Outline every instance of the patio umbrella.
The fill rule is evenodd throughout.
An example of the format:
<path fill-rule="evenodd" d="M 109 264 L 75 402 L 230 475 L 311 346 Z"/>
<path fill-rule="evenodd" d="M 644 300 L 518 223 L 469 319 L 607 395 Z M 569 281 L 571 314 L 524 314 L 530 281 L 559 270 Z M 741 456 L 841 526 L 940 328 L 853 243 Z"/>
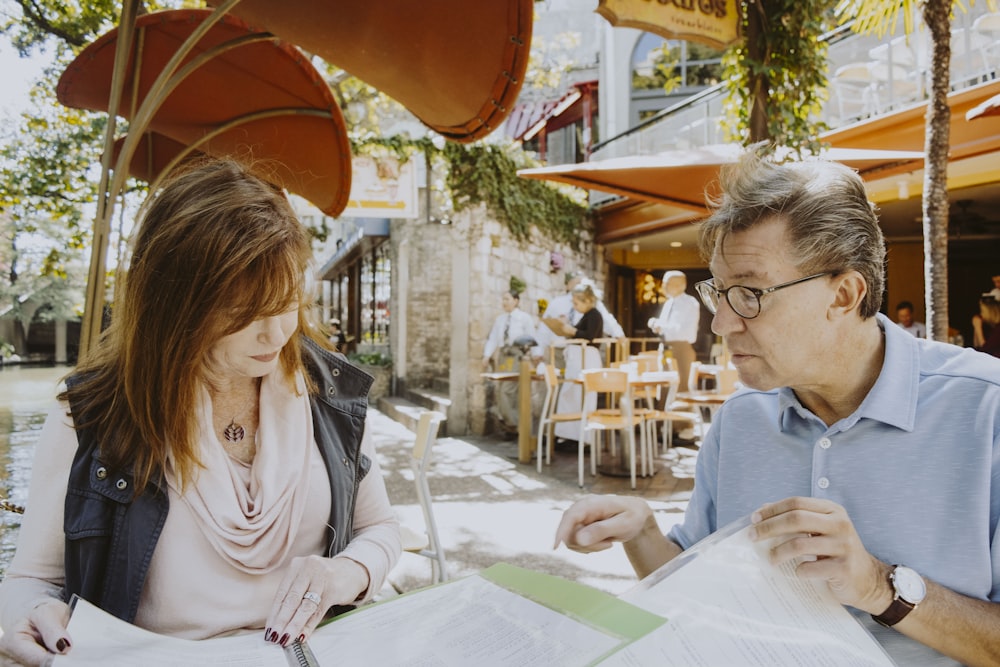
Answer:
<path fill-rule="evenodd" d="M 966 119 L 970 121 L 979 118 L 993 116 L 1000 116 L 1000 94 L 991 97 L 970 110 L 966 114 Z"/>
<path fill-rule="evenodd" d="M 448 139 L 465 142 L 484 137 L 500 125 L 512 109 L 521 87 L 528 62 L 534 6 L 533 0 L 492 0 L 483 3 L 464 0 L 392 0 L 384 2 L 349 0 L 242 0 L 229 11 L 233 14 L 340 67 L 397 100 L 431 128 Z M 221 5 L 224 0 L 209 0 L 209 4 Z"/>
<path fill-rule="evenodd" d="M 707 197 L 720 193 L 718 177 L 722 165 L 736 163 L 745 149 L 737 144 L 712 144 L 694 148 L 581 163 L 519 170 L 517 175 L 528 178 L 558 181 L 587 189 L 593 189 L 643 200 L 663 203 L 696 213 L 705 212 Z M 920 152 L 830 148 L 820 154 L 819 158 L 837 161 L 858 170 L 862 177 L 883 177 L 891 174 L 921 168 L 924 155 Z"/>
<path fill-rule="evenodd" d="M 247 24 L 228 15 L 210 29 L 184 59 L 174 87 L 154 88 L 155 81 L 180 45 L 212 11 L 208 10 L 176 10 L 143 15 L 136 20 L 137 46 L 129 60 L 119 113 L 130 121 L 136 119 L 144 101 L 162 96 L 143 130 L 153 132 L 154 141 L 143 141 L 143 154 L 133 165 L 132 173 L 151 180 L 178 155 L 192 149 L 215 156 L 238 156 L 250 161 L 251 169 L 263 178 L 302 196 L 330 215 L 337 216 L 346 204 L 350 189 L 351 153 L 343 118 L 329 88 L 300 50 L 265 33 L 254 34 Z M 117 27 L 87 46 L 65 70 L 57 86 L 57 98 L 68 107 L 108 111 L 118 36 Z M 196 64 L 201 56 L 206 60 L 184 73 L 185 64 Z"/>

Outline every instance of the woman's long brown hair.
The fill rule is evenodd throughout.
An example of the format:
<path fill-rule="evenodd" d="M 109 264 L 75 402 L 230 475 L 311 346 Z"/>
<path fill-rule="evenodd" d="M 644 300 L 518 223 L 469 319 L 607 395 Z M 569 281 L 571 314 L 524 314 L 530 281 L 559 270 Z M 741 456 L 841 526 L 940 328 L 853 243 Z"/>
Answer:
<path fill-rule="evenodd" d="M 303 284 L 311 255 L 310 238 L 281 192 L 232 161 L 213 161 L 186 171 L 147 199 L 136 235 L 130 265 L 117 292 L 110 324 L 96 347 L 77 366 L 83 380 L 59 396 L 72 402 L 75 427 L 92 429 L 99 443 L 101 459 L 112 469 L 134 474 L 134 494 L 139 494 L 151 480 L 158 482 L 169 460 L 182 481 L 188 481 L 199 466 L 196 411 L 200 388 L 213 381 L 208 369 L 209 349 L 223 336 L 236 332 L 262 317 L 281 313 L 298 304 L 300 325 L 309 333 L 307 310 L 311 307 Z M 283 377 L 290 383 L 302 365 L 297 337 L 293 336 L 280 353 Z"/>

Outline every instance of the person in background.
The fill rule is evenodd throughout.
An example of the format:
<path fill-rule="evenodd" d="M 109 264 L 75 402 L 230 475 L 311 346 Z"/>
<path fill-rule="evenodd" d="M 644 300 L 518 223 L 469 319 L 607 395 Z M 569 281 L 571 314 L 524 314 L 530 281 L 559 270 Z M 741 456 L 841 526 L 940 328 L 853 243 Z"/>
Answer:
<path fill-rule="evenodd" d="M 535 329 L 535 324 L 531 316 L 519 308 L 521 294 L 511 289 L 502 295 L 502 307 L 504 312 L 496 318 L 484 346 L 482 365 L 484 371 L 488 371 L 492 363 L 497 371 L 517 371 L 517 361 L 523 352 L 512 345 L 518 338 L 533 337 Z M 513 381 L 499 382 L 497 402 L 497 416 L 502 420 L 501 427 L 509 431 L 516 431 L 518 424 L 518 383 Z"/>
<path fill-rule="evenodd" d="M 686 275 L 682 271 L 672 270 L 664 273 L 661 289 L 667 298 L 658 318 L 650 318 L 648 325 L 654 334 L 659 335 L 666 345 L 670 346 L 677 364 L 679 377 L 678 392 L 689 392 L 689 378 L 691 365 L 696 359 L 696 353 L 693 345 L 697 339 L 701 307 L 697 299 L 685 292 L 687 285 Z"/>
<path fill-rule="evenodd" d="M 980 299 L 980 313 L 972 318 L 974 333 L 974 346 L 976 350 L 989 354 L 996 357 L 1000 357 L 1000 322 L 1000 301 L 990 296 L 985 296 Z"/>
<path fill-rule="evenodd" d="M 329 321 L 329 341 L 335 351 L 342 353 L 346 351 L 346 338 L 341 329 L 341 321 L 337 318 L 331 318 Z"/>
<path fill-rule="evenodd" d="M 988 292 L 984 293 L 983 296 L 991 296 L 994 300 L 1000 301 L 1000 274 L 994 275 L 991 279 L 994 285 L 993 289 Z"/>
<path fill-rule="evenodd" d="M 698 452 L 693 493 L 682 522 L 663 534 L 649 505 L 640 497 L 587 496 L 566 510 L 557 529 L 554 542 L 582 552 L 601 551 L 620 541 L 637 575 L 644 577 L 715 531 L 749 514 L 751 539 L 766 543 L 772 564 L 794 563 L 797 576 L 820 580 L 875 636 L 898 665 L 1000 665 L 1000 361 L 961 347 L 909 336 L 879 312 L 884 289 L 885 245 L 875 212 L 858 173 L 839 163 L 819 160 L 777 164 L 751 150 L 736 164 L 722 170 L 722 196 L 700 230 L 700 245 L 714 277 L 695 286 L 713 317 L 712 330 L 725 338 L 743 386 L 719 408 Z"/>
<path fill-rule="evenodd" d="M 0 589 L 0 655 L 24 665 L 48 665 L 54 654 L 72 653 L 68 601 L 76 594 L 121 619 L 156 633 L 194 640 L 254 631 L 276 646 L 309 636 L 322 618 L 373 598 L 400 555 L 399 525 L 388 499 L 372 441 L 366 429 L 367 391 L 373 379 L 333 352 L 312 311 L 310 237 L 281 191 L 257 178 L 236 162 L 225 160 L 194 165 L 147 199 L 136 234 L 128 271 L 117 294 L 111 325 L 70 375 L 40 434 L 17 550 Z"/>
<path fill-rule="evenodd" d="M 904 330 L 916 337 L 921 338 L 926 338 L 926 328 L 924 323 L 913 320 L 914 307 L 910 301 L 901 301 L 897 306 L 897 324 Z"/>
<path fill-rule="evenodd" d="M 599 297 L 596 289 L 589 280 L 581 280 L 572 288 L 571 297 L 577 318 L 564 315 L 559 317 L 559 334 L 570 339 L 592 341 L 600 337 L 604 326 L 601 314 L 597 307 Z M 598 368 L 602 367 L 600 348 L 592 342 L 586 345 L 573 344 L 565 346 L 565 372 L 564 377 L 568 380 L 577 380 L 584 368 Z M 582 401 L 582 388 L 577 382 L 565 382 L 559 391 L 556 412 L 580 412 Z M 554 431 L 557 436 L 568 441 L 578 441 L 580 436 L 580 423 L 576 421 L 558 423 Z"/>
<path fill-rule="evenodd" d="M 565 317 L 570 324 L 576 324 L 582 314 L 573 307 L 572 290 L 583 281 L 589 281 L 597 298 L 596 308 L 602 317 L 603 327 L 598 337 L 613 338 L 620 341 L 625 341 L 624 329 L 603 303 L 601 294 L 594 283 L 581 273 L 567 272 L 564 277 L 566 289 L 565 293 L 554 297 L 548 304 L 541 318 L 560 318 Z M 558 336 L 545 325 L 540 323 L 537 329 L 535 337 L 539 344 L 532 350 L 532 356 L 537 361 L 548 361 L 548 351 L 551 346 L 562 350 L 566 344 L 565 337 Z"/>

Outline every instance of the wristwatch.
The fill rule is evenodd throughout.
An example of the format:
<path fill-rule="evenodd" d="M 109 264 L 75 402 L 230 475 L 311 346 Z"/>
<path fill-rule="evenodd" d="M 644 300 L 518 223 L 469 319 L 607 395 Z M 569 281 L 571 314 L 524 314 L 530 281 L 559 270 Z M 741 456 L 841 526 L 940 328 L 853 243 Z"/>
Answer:
<path fill-rule="evenodd" d="M 900 565 L 894 565 L 889 577 L 889 582 L 894 590 L 894 599 L 888 608 L 880 615 L 871 615 L 875 621 L 886 627 L 891 627 L 899 622 L 922 602 L 926 594 L 926 585 L 922 577 L 913 569 Z"/>

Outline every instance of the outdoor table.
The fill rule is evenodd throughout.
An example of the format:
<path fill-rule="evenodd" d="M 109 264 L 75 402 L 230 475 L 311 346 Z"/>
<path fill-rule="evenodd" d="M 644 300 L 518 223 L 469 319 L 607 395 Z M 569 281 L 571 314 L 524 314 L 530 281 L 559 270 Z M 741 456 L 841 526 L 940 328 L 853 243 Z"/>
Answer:
<path fill-rule="evenodd" d="M 515 372 L 489 372 L 480 374 L 484 378 L 496 381 L 515 381 L 519 382 L 518 393 L 518 462 L 523 463 L 530 463 L 535 444 L 532 431 L 531 381 L 544 379 L 539 375 L 535 375 L 530 359 L 526 356 L 520 360 L 519 370 Z"/>

